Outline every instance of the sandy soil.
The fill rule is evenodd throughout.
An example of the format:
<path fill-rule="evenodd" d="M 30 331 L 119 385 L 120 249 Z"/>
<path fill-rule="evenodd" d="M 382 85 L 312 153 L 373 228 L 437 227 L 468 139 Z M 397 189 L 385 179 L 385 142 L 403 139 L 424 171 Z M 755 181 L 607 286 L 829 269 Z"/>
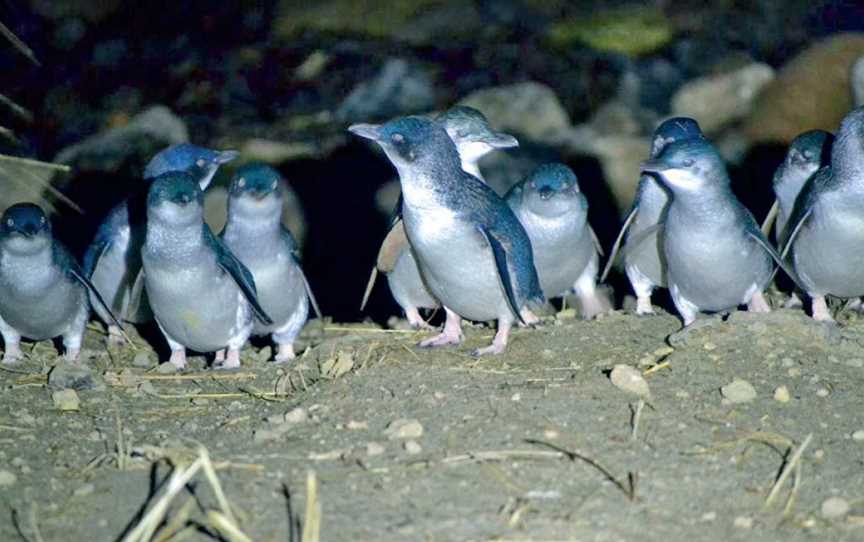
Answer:
<path fill-rule="evenodd" d="M 463 347 L 423 352 L 413 346 L 425 333 L 387 332 L 368 326 L 327 326 L 323 342 L 319 323 L 309 324 L 305 336 L 316 345 L 293 364 L 279 367 L 263 360 L 267 352 L 248 349 L 239 372 L 207 371 L 203 357 L 193 359 L 190 370 L 180 375 L 159 371 L 148 348 L 105 352 L 97 330 L 87 336 L 90 371 L 78 376 L 80 410 L 59 412 L 47 374 L 58 363 L 50 383 L 64 386 L 63 366 L 50 344 L 38 344 L 27 363 L 0 371 L 0 540 L 37 540 L 36 527 L 45 541 L 116 540 L 135 524 L 174 467 L 190 464 L 199 443 L 207 448 L 240 528 L 255 541 L 298 540 L 297 525 L 304 517 L 307 472 L 314 471 L 319 481 L 321 540 L 864 540 L 864 432 L 864 358 L 864 322 L 850 315 L 841 327 L 816 324 L 799 311 L 782 310 L 766 315 L 736 313 L 668 345 L 666 338 L 680 326 L 670 314 L 643 318 L 618 312 L 589 323 L 562 315 L 541 328 L 516 330 L 506 355 L 474 360 L 468 353 L 491 339 L 491 329 L 469 328 Z M 209 485 L 201 475 L 172 502 L 167 518 L 188 527 L 172 540 L 211 540 L 205 512 L 220 507 Z M 632 429 L 640 398 L 614 387 L 607 372 L 618 363 L 644 370 L 651 394 Z M 749 381 L 756 397 L 732 404 L 719 391 L 735 379 Z M 787 464 L 790 472 L 769 506 L 765 499 Z M 850 510 L 836 510 L 822 504 L 832 496 L 844 499 Z M 774 397 L 781 385 L 789 391 L 786 403 Z M 388 430 L 402 421 L 404 438 Z M 792 459 L 810 434 L 799 461 Z"/>

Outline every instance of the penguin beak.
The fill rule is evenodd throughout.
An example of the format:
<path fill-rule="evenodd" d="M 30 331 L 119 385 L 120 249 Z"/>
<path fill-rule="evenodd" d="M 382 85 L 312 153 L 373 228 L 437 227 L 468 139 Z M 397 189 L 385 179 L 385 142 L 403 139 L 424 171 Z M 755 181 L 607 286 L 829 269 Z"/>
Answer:
<path fill-rule="evenodd" d="M 520 142 L 513 136 L 505 133 L 496 132 L 491 134 L 491 137 L 486 141 L 491 147 L 499 149 L 518 147 Z"/>
<path fill-rule="evenodd" d="M 214 161 L 214 162 L 219 165 L 227 163 L 235 159 L 239 156 L 240 152 L 233 150 L 219 151 Z"/>
<path fill-rule="evenodd" d="M 349 127 L 348 131 L 358 136 L 375 141 L 377 141 L 381 138 L 380 129 L 380 125 L 372 124 L 354 124 Z"/>
<path fill-rule="evenodd" d="M 552 198 L 555 192 L 550 188 L 544 186 L 538 190 L 538 194 L 543 201 L 548 200 Z"/>
<path fill-rule="evenodd" d="M 661 174 L 667 170 L 672 169 L 662 160 L 656 159 L 652 159 L 646 161 L 641 164 L 640 169 L 642 173 L 655 174 Z"/>
<path fill-rule="evenodd" d="M 175 203 L 181 206 L 186 206 L 191 202 L 192 198 L 190 194 L 186 193 L 178 194 L 174 200 Z"/>

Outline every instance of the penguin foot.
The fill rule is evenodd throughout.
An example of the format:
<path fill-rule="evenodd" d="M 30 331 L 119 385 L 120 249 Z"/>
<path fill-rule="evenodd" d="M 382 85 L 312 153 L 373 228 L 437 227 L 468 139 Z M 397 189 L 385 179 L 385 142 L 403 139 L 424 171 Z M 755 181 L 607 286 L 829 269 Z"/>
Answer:
<path fill-rule="evenodd" d="M 771 309 L 769 304 L 765 298 L 764 294 L 761 292 L 757 292 L 753 294 L 753 295 L 747 305 L 749 312 L 760 313 L 770 313 Z"/>
<path fill-rule="evenodd" d="M 79 356 L 80 352 L 80 348 L 67 348 L 64 355 L 64 359 L 69 362 L 73 362 L 77 360 Z"/>
<path fill-rule="evenodd" d="M 824 296 L 812 296 L 812 316 L 814 320 L 821 322 L 835 323 L 827 304 L 827 302 Z"/>
<path fill-rule="evenodd" d="M 636 314 L 641 316 L 648 315 L 655 315 L 656 313 L 651 303 L 651 299 L 649 294 L 649 296 L 637 296 Z"/>
<path fill-rule="evenodd" d="M 430 330 L 434 328 L 426 322 L 424 318 L 419 314 L 419 308 L 413 307 L 405 310 L 407 320 L 410 326 L 415 329 L 421 329 Z"/>
<path fill-rule="evenodd" d="M 219 364 L 224 363 L 225 359 L 226 352 L 225 349 L 220 349 L 222 350 L 218 350 L 215 354 L 214 363 L 218 363 Z"/>
<path fill-rule="evenodd" d="M 295 359 L 296 355 L 292 344 L 279 344 L 278 347 L 278 351 L 273 362 L 278 363 L 283 363 Z"/>
<path fill-rule="evenodd" d="M 109 348 L 116 347 L 120 347 L 124 346 L 125 342 L 123 335 L 122 329 L 115 325 L 108 325 L 108 334 L 107 343 Z"/>
<path fill-rule="evenodd" d="M 169 363 L 173 365 L 178 369 L 184 369 L 186 366 L 186 355 L 185 350 L 173 350 L 169 359 Z"/>
<path fill-rule="evenodd" d="M 803 302 L 799 296 L 793 292 L 788 299 L 784 302 L 783 307 L 789 309 L 797 309 L 803 307 Z"/>
<path fill-rule="evenodd" d="M 600 315 L 609 311 L 613 308 L 609 299 L 604 295 L 595 291 L 592 294 L 578 297 L 582 319 L 590 320 L 595 318 Z M 637 313 L 638 315 L 638 306 Z M 650 308 L 650 300 L 649 305 Z"/>
<path fill-rule="evenodd" d="M 225 350 L 218 351 L 224 356 L 222 360 L 217 359 L 214 363 L 213 368 L 217 370 L 225 370 L 240 369 L 240 353 L 239 349 L 228 349 L 227 356 L 225 356 Z"/>
<path fill-rule="evenodd" d="M 422 341 L 417 345 L 421 348 L 429 348 L 452 345 L 457 345 L 461 344 L 463 337 L 460 330 L 453 334 L 452 330 L 447 330 L 445 326 L 445 330 L 441 333 L 431 338 Z"/>
<path fill-rule="evenodd" d="M 524 322 L 524 326 L 521 322 L 519 327 L 525 327 L 538 325 L 540 323 L 540 319 L 534 312 L 527 308 L 523 308 L 523 309 L 520 313 L 521 318 Z"/>
<path fill-rule="evenodd" d="M 491 345 L 486 347 L 475 350 L 472 352 L 472 356 L 477 357 L 491 354 L 495 355 L 503 353 L 506 349 L 510 328 L 510 324 L 504 324 L 499 320 L 499 326 Z"/>
<path fill-rule="evenodd" d="M 10 365 L 18 363 L 22 360 L 23 354 L 18 344 L 8 344 L 4 353 L 2 360 L 2 365 Z"/>

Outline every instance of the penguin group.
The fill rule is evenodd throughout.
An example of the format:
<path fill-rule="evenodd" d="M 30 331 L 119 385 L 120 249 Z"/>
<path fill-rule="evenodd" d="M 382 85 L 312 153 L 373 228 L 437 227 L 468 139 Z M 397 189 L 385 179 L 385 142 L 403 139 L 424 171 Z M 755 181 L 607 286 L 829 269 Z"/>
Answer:
<path fill-rule="evenodd" d="M 777 201 L 763 227 L 734 195 L 725 162 L 693 118 L 670 118 L 657 126 L 641 169 L 634 201 L 601 272 L 602 247 L 588 220 L 588 202 L 573 170 L 560 162 L 541 165 L 501 196 L 485 183 L 478 161 L 493 151 L 519 147 L 515 136 L 494 131 L 480 110 L 458 105 L 437 116 L 407 116 L 381 124 L 354 124 L 347 130 L 378 145 L 398 172 L 402 195 L 363 298 L 364 305 L 379 273 L 384 273 L 392 295 L 414 328 L 431 328 L 421 311 L 444 308 L 444 329 L 419 343 L 424 348 L 461 344 L 463 320 L 498 323 L 491 345 L 473 351 L 476 356 L 505 352 L 512 326 L 537 326 L 552 309 L 548 299 L 573 296 L 581 316 L 589 320 L 613 308 L 601 285 L 619 261 L 636 297 L 636 314 L 653 314 L 652 293 L 666 287 L 686 331 L 702 313 L 727 313 L 743 306 L 754 313 L 771 311 L 765 292 L 781 269 L 793 282 L 788 307 L 809 299 L 813 319 L 833 322 L 827 296 L 859 303 L 864 287 L 864 107 L 849 112 L 834 135 L 814 129 L 794 139 L 772 182 Z M 123 326 L 155 320 L 171 352 L 169 362 L 179 369 L 186 367 L 186 350 L 214 354 L 213 368 L 232 369 L 240 366 L 240 352 L 251 336 L 269 336 L 277 347 L 274 362 L 294 359 L 294 343 L 312 311 L 322 316 L 301 265 L 296 241 L 282 223 L 284 178 L 268 165 L 250 164 L 237 168 L 230 183 L 227 224 L 217 236 L 204 221 L 203 195 L 219 168 L 239 155 L 181 143 L 162 150 L 146 165 L 140 185 L 106 215 L 80 264 L 54 236 L 46 213 L 33 203 L 9 206 L 0 219 L 0 329 L 4 342 L 4 365 L 21 359 L 20 339 L 62 339 L 66 360 L 77 360 L 91 307 L 106 326 L 110 346 L 128 340 Z M 773 220 L 776 245 L 768 241 Z"/>

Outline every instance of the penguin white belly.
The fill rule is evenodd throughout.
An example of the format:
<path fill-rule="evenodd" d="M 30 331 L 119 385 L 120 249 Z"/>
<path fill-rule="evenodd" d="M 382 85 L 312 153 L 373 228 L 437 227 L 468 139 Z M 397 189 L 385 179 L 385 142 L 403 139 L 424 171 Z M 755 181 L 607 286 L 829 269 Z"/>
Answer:
<path fill-rule="evenodd" d="M 439 304 L 431 295 L 422 278 L 415 258 L 410 247 L 406 247 L 398 256 L 392 271 L 387 274 L 388 284 L 395 300 L 403 309 L 416 308 L 436 308 Z"/>
<path fill-rule="evenodd" d="M 244 297 L 230 275 L 213 265 L 202 265 L 172 270 L 145 265 L 145 283 L 149 301 L 159 325 L 173 339 L 188 348 L 201 352 L 212 352 L 226 347 L 231 340 L 252 328 L 251 311 Z"/>
<path fill-rule="evenodd" d="M 306 299 L 307 293 L 301 270 L 291 259 L 289 255 L 281 253 L 270 259 L 241 259 L 253 275 L 256 287 L 258 300 L 267 315 L 271 317 L 274 323 L 268 326 L 255 319 L 253 323 L 253 334 L 258 336 L 269 334 L 282 327 L 295 316 L 298 310 L 304 310 L 308 313 L 308 305 L 301 303 Z"/>
<path fill-rule="evenodd" d="M 487 321 L 509 316 L 511 312 L 507 304 L 496 268 L 491 248 L 475 225 L 459 217 L 447 208 L 435 207 L 418 212 L 406 207 L 404 217 L 407 234 L 430 292 L 444 305 L 463 317 L 475 321 Z"/>
<path fill-rule="evenodd" d="M 82 311 L 86 314 L 87 306 L 83 287 L 64 278 L 51 277 L 49 283 L 32 280 L 39 277 L 20 277 L 14 287 L 7 287 L 0 300 L 0 314 L 7 324 L 14 328 L 24 337 L 35 340 L 44 340 L 53 338 L 64 334 L 78 317 L 80 319 Z"/>
<path fill-rule="evenodd" d="M 554 232 L 550 235 L 541 236 L 531 229 L 527 229 L 533 248 L 535 266 L 543 293 L 550 298 L 564 295 L 573 290 L 574 286 L 590 262 L 594 252 L 593 243 L 590 234 L 586 229 L 583 235 L 577 238 Z"/>
<path fill-rule="evenodd" d="M 834 208 L 830 212 L 820 213 L 816 209 L 813 216 L 797 235 L 794 244 L 794 259 L 795 267 L 808 292 L 813 295 L 824 295 L 829 294 L 844 298 L 855 297 L 864 294 L 864 217 L 857 213 L 843 212 Z"/>

